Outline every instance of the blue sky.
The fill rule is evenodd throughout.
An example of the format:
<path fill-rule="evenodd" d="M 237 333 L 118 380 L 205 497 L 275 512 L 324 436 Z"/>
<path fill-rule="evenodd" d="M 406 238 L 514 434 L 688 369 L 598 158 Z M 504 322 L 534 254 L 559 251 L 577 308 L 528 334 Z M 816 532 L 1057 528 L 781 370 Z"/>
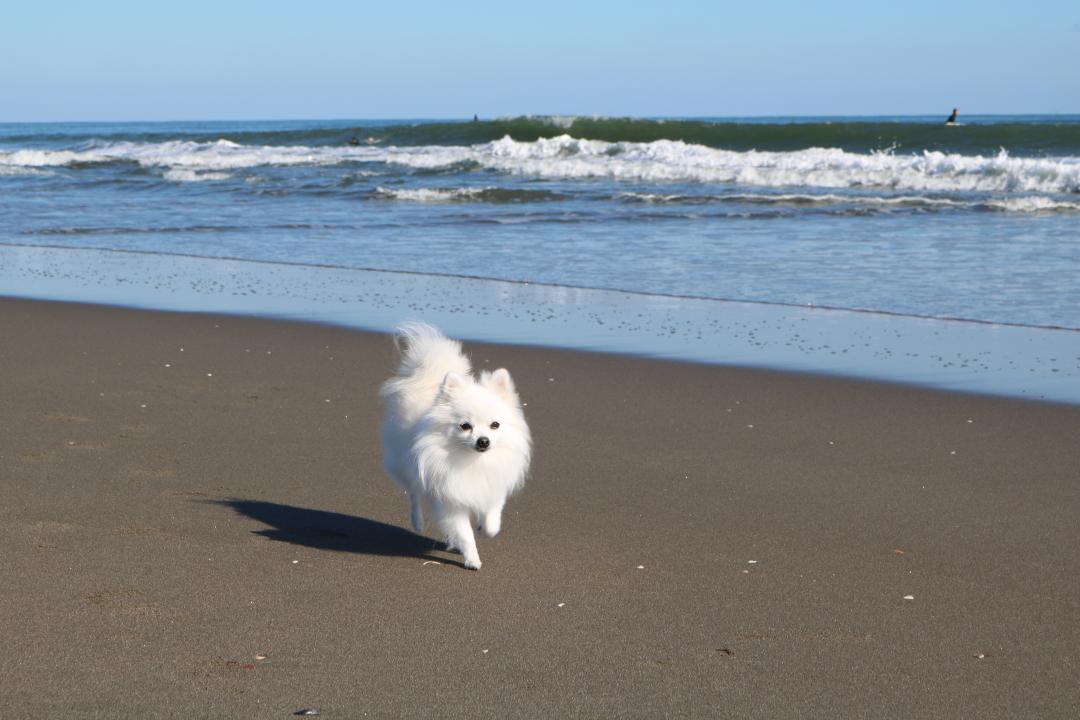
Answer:
<path fill-rule="evenodd" d="M 275 2 L 64 2 L 8 0 L 0 16 L 0 121 L 445 117 L 562 114 L 684 116 L 938 114 L 958 105 L 964 113 L 1080 113 L 1080 5 L 1062 0 L 869 3 L 852 1 L 725 3 L 676 0 L 655 3 L 575 2 L 514 3 L 510 2 Z"/>

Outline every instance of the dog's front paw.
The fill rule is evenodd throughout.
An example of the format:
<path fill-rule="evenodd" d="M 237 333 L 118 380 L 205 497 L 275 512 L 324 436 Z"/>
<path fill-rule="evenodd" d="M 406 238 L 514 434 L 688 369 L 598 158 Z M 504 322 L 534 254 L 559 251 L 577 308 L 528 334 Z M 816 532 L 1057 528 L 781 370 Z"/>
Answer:
<path fill-rule="evenodd" d="M 500 532 L 501 526 L 501 515 L 497 513 L 489 513 L 484 519 L 483 523 L 481 524 L 480 529 L 487 537 L 494 537 Z"/>
<path fill-rule="evenodd" d="M 477 555 L 473 557 L 464 559 L 464 565 L 466 569 L 475 570 L 479 570 L 482 564 L 480 559 Z"/>

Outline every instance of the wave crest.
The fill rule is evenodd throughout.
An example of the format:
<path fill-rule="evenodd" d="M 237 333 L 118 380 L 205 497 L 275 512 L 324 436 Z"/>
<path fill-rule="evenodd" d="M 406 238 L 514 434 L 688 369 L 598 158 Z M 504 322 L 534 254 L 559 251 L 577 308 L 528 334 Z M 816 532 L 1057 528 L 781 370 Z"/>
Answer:
<path fill-rule="evenodd" d="M 873 188 L 895 191 L 954 193 L 958 192 L 1080 194 L 1080 157 L 1036 158 L 1010 156 L 1006 151 L 986 156 L 927 151 L 917 154 L 899 154 L 888 150 L 865 153 L 818 147 L 791 151 L 723 150 L 671 139 L 648 142 L 610 142 L 577 138 L 565 134 L 531 141 L 519 141 L 507 136 L 494 141 L 468 146 L 443 145 L 331 147 L 242 145 L 224 139 L 212 142 L 170 141 L 158 143 L 104 143 L 76 150 L 30 150 L 0 151 L 0 168 L 76 167 L 105 163 L 134 163 L 143 167 L 161 167 L 202 172 L 233 171 L 264 166 L 335 165 L 352 163 L 400 166 L 418 171 L 485 170 L 530 177 L 557 179 L 605 179 L 618 181 L 709 183 L 747 187 L 845 189 Z M 168 179 L 215 179 L 211 174 Z"/>
<path fill-rule="evenodd" d="M 377 196 L 387 199 L 425 203 L 447 203 L 470 202 L 505 203 L 555 201 L 565 198 L 564 194 L 548 191 L 493 187 L 415 188 L 387 188 L 380 186 L 374 190 Z"/>

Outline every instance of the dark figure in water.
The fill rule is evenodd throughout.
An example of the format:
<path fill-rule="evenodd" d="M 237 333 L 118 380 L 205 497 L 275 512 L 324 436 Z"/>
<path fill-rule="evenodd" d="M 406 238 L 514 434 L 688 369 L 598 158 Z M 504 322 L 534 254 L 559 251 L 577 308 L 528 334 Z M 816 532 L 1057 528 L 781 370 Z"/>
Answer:
<path fill-rule="evenodd" d="M 478 122 L 478 115 L 474 113 L 473 122 Z"/>
<path fill-rule="evenodd" d="M 958 114 L 958 108 L 954 108 L 951 114 L 945 122 L 945 124 L 952 124 L 956 123 Z"/>
<path fill-rule="evenodd" d="M 348 141 L 349 145 L 353 146 L 357 146 L 360 144 L 358 138 L 354 136 Z"/>

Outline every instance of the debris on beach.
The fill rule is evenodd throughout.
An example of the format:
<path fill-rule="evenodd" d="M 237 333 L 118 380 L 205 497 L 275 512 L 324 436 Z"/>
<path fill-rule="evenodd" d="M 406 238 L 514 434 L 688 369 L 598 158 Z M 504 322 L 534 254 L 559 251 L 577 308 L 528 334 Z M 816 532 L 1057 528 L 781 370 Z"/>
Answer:
<path fill-rule="evenodd" d="M 904 600 L 909 601 L 914 600 L 914 596 L 912 595 L 905 595 L 903 598 Z"/>
<path fill-rule="evenodd" d="M 430 564 L 439 565 L 444 564 L 440 562 L 435 560 L 427 560 L 422 563 L 422 566 L 426 566 Z"/>
<path fill-rule="evenodd" d="M 557 604 L 557 607 L 561 608 L 565 606 L 565 603 L 563 602 Z"/>
<path fill-rule="evenodd" d="M 293 713 L 293 715 L 298 716 L 316 716 L 321 715 L 320 709 L 316 708 L 302 708 Z"/>

